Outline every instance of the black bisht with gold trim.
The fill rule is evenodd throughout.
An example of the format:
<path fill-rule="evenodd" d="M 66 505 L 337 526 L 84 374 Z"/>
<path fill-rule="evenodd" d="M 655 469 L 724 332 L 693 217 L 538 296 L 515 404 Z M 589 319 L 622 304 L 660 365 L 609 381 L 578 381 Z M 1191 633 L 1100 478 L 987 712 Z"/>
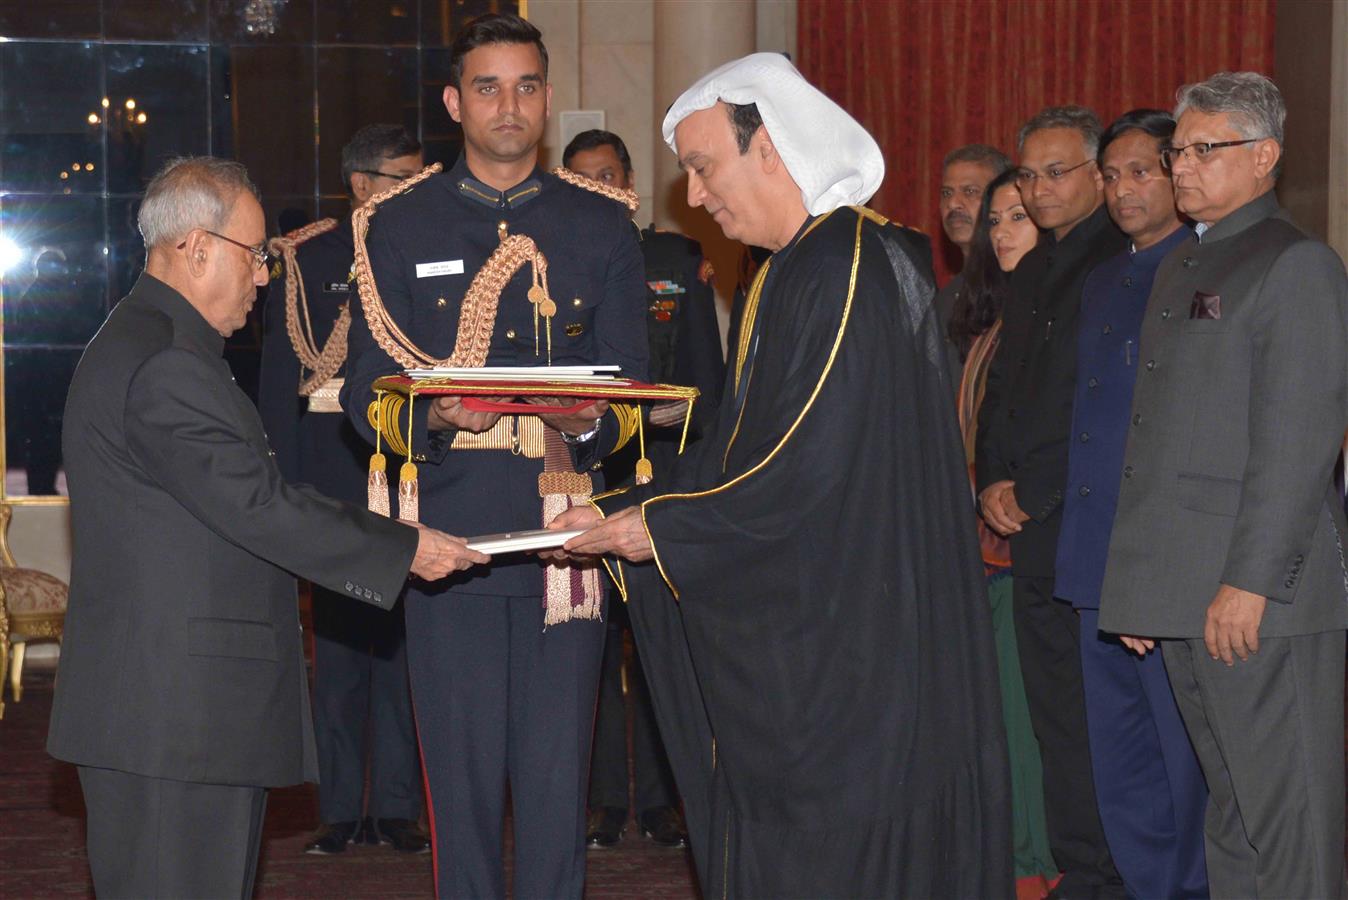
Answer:
<path fill-rule="evenodd" d="M 706 897 L 995 897 L 1013 894 L 1008 771 L 989 609 L 967 480 L 929 283 L 917 273 L 894 226 L 866 210 L 844 208 L 811 221 L 759 270 L 717 418 L 709 433 L 649 485 L 595 500 L 608 513 L 640 501 L 658 562 L 621 568 L 636 636 L 661 729 L 684 801 L 703 893 Z"/>

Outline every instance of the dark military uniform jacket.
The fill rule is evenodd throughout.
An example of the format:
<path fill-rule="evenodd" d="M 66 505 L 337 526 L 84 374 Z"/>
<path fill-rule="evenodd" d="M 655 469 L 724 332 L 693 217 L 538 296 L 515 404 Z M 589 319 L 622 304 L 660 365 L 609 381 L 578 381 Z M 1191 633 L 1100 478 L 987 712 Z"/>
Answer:
<path fill-rule="evenodd" d="M 1348 423 L 1348 279 L 1334 250 L 1295 227 L 1270 191 L 1175 248 L 1160 265 L 1142 325 L 1138 372 L 1118 504 L 1101 597 L 1100 628 L 1113 632 L 1160 638 L 1201 638 L 1208 606 L 1222 583 L 1268 597 L 1259 635 L 1272 638 L 1348 627 L 1343 548 L 1344 512 L 1330 476 Z"/>
<path fill-rule="evenodd" d="M 700 394 L 694 405 L 688 441 L 695 440 L 716 417 L 725 371 L 710 264 L 703 258 L 700 243 L 679 233 L 659 230 L 652 226 L 639 231 L 644 261 L 648 304 L 646 320 L 649 343 L 649 373 L 651 382 L 697 387 Z M 674 426 L 657 429 L 646 422 L 647 453 L 655 465 L 656 474 L 676 456 L 682 428 Z M 613 487 L 630 477 L 639 452 L 635 441 L 603 463 L 606 483 Z"/>
<path fill-rule="evenodd" d="M 624 205 L 535 169 L 524 182 L 500 192 L 474 178 L 463 158 L 449 172 L 438 174 L 381 204 L 371 218 L 367 245 L 376 282 L 388 312 L 418 347 L 442 360 L 453 353 L 462 300 L 473 277 L 499 245 L 498 224 L 534 240 L 547 259 L 550 291 L 559 308 L 552 324 L 552 364 L 619 364 L 624 374 L 644 380 L 647 374 L 647 295 L 637 234 Z M 541 527 L 541 505 L 537 478 L 544 462 L 505 451 L 451 449 L 453 431 L 429 432 L 424 401 L 412 406 L 412 451 L 418 459 L 421 520 L 456 535 L 469 536 Z M 535 342 L 534 309 L 526 294 L 533 281 L 527 264 L 509 281 L 501 296 L 486 365 L 497 366 L 544 365 L 548 360 L 542 322 Z M 353 314 L 342 406 L 358 430 L 372 445 L 375 438 L 367 417 L 374 379 L 401 369 L 373 339 L 359 307 Z M 535 557 L 511 555 L 448 580 L 451 590 L 508 596 L 541 595 L 544 575 Z M 587 469 L 618 446 L 617 417 L 610 411 L 601 423 L 598 436 L 576 450 L 577 469 Z M 390 459 L 391 480 L 396 480 L 398 459 Z"/>
<path fill-rule="evenodd" d="M 271 283 L 265 309 L 258 407 L 280 470 L 288 481 L 312 484 L 325 494 L 356 503 L 366 503 L 366 473 L 370 448 L 344 414 L 310 411 L 307 399 L 296 394 L 304 372 L 286 331 L 284 282 L 278 278 Z M 350 220 L 344 218 L 335 229 L 312 238 L 297 247 L 296 258 L 304 289 L 315 340 L 320 348 L 325 344 L 343 306 L 360 306 L 352 271 L 353 243 Z M 345 365 L 335 376 L 344 377 Z"/>

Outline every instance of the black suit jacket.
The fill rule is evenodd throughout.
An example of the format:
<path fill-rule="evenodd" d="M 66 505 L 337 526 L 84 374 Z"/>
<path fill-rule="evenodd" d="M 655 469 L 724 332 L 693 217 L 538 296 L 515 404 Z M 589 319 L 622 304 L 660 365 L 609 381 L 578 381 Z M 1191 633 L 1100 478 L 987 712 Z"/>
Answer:
<path fill-rule="evenodd" d="M 78 368 L 68 397 L 63 437 L 72 513 L 73 566 L 61 666 L 47 747 L 55 757 L 79 764 L 183 781 L 262 786 L 294 783 L 316 777 L 293 574 L 388 609 L 395 603 L 415 551 L 417 533 L 405 526 L 284 482 L 272 458 L 260 420 L 221 356 L 224 341 L 179 293 L 145 274 L 92 341 Z"/>
<path fill-rule="evenodd" d="M 1077 357 L 1077 325 L 1082 289 L 1087 275 L 1096 265 L 1128 248 L 1128 239 L 1113 225 L 1103 204 L 1058 242 L 1050 232 L 1023 258 L 1011 277 L 1011 294 L 1004 309 L 1001 341 L 989 371 L 984 399 L 980 408 L 976 453 L 976 479 L 978 492 L 999 480 L 1015 480 L 1017 502 L 1031 518 L 1011 541 L 1013 568 L 1018 576 L 1053 577 L 1066 476 Z"/>

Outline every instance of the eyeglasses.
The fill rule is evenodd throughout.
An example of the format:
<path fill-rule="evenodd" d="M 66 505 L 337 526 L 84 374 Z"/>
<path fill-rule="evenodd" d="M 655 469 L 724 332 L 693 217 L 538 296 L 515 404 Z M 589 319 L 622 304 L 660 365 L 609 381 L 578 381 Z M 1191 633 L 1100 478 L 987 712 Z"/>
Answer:
<path fill-rule="evenodd" d="M 413 177 L 410 175 L 388 173 L 376 170 L 356 170 L 354 171 L 374 177 L 382 177 L 401 182 Z"/>
<path fill-rule="evenodd" d="M 1205 162 L 1213 150 L 1227 147 L 1238 146 L 1263 140 L 1263 138 L 1246 139 L 1217 142 L 1197 142 L 1181 147 L 1168 147 L 1160 150 L 1162 165 L 1168 169 L 1172 169 L 1175 162 L 1182 155 L 1199 163 Z"/>
<path fill-rule="evenodd" d="M 1058 182 L 1068 174 L 1096 160 L 1088 159 L 1079 164 L 1065 168 L 1055 166 L 1050 168 L 1043 176 L 1027 168 L 1022 168 L 1017 171 L 1014 180 L 1019 188 L 1030 188 L 1041 177 L 1045 177 L 1049 181 L 1054 183 Z"/>
<path fill-rule="evenodd" d="M 260 269 L 268 267 L 276 258 L 263 246 L 251 246 L 210 230 L 202 228 L 201 231 L 241 248 L 245 250 L 253 256 L 255 268 Z M 186 247 L 188 241 L 184 240 L 177 247 L 180 251 Z"/>

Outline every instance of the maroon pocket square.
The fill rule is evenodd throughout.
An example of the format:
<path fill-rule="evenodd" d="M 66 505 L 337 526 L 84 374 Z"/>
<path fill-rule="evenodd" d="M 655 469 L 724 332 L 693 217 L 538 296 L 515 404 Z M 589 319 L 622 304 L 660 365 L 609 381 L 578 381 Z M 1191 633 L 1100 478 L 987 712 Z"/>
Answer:
<path fill-rule="evenodd" d="M 1217 320 L 1221 319 L 1221 299 L 1219 295 L 1195 291 L 1191 305 L 1189 319 L 1208 319 Z"/>

